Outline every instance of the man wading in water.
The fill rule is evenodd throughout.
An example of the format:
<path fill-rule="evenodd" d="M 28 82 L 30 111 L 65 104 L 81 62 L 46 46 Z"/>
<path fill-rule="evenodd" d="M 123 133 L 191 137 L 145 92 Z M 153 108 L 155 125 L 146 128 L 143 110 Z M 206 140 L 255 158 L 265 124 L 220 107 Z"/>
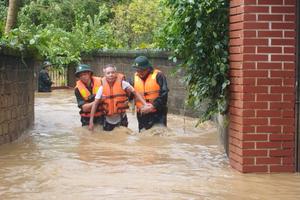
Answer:
<path fill-rule="evenodd" d="M 133 82 L 133 85 L 136 92 L 142 95 L 150 107 L 150 108 L 145 110 L 141 109 L 142 107 L 142 102 L 136 101 L 138 125 L 139 127 L 139 131 L 150 129 L 152 126 L 157 125 L 167 126 L 167 118 L 168 106 L 167 108 L 168 92 L 169 90 L 167 86 L 167 81 L 165 75 L 159 70 L 153 68 L 147 57 L 143 56 L 138 56 L 134 61 L 133 67 L 136 71 Z"/>
<path fill-rule="evenodd" d="M 79 113 L 81 117 L 81 121 L 83 127 L 89 125 L 90 119 L 90 113 L 92 106 L 94 103 L 95 96 L 98 90 L 101 85 L 101 78 L 99 77 L 93 76 L 93 72 L 90 66 L 86 64 L 79 64 L 76 69 L 75 76 L 79 79 L 76 83 L 75 91 L 75 95 L 77 100 L 78 106 L 80 108 L 80 112 Z M 103 122 L 103 116 L 102 112 L 99 107 L 95 112 L 93 118 L 93 123 L 101 124 L 102 126 Z"/>
<path fill-rule="evenodd" d="M 42 69 L 39 73 L 38 82 L 38 92 L 51 92 L 51 86 L 54 82 L 51 79 L 49 75 L 49 68 L 53 66 L 52 65 L 49 61 L 45 61 L 43 64 Z"/>
<path fill-rule="evenodd" d="M 105 66 L 103 70 L 104 74 L 104 78 L 102 80 L 102 84 L 99 89 L 95 97 L 95 101 L 92 107 L 90 115 L 89 129 L 93 131 L 94 125 L 93 120 L 95 112 L 97 107 L 101 107 L 103 111 L 105 116 L 103 126 L 103 130 L 108 131 L 113 130 L 116 126 L 121 126 L 128 127 L 128 121 L 126 113 L 126 109 L 128 108 L 128 97 L 133 94 L 138 101 L 141 102 L 141 110 L 146 112 L 151 109 L 151 105 L 147 104 L 145 100 L 141 96 L 140 94 L 136 93 L 134 88 L 126 81 L 124 75 L 120 73 L 117 73 L 115 66 L 110 64 Z"/>

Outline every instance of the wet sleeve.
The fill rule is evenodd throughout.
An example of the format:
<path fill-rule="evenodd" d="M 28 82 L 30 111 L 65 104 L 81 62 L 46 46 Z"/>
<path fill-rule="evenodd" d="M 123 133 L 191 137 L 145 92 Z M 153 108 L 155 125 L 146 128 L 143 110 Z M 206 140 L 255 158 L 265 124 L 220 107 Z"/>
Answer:
<path fill-rule="evenodd" d="M 134 91 L 134 89 L 130 83 L 126 81 L 123 80 L 122 83 L 122 89 L 124 90 L 129 89 L 130 91 Z"/>
<path fill-rule="evenodd" d="M 96 94 L 95 99 L 101 99 L 103 91 L 103 86 L 100 86 Z"/>
<path fill-rule="evenodd" d="M 133 78 L 128 78 L 127 81 L 132 87 L 134 90 L 134 82 Z M 131 93 L 130 94 L 128 97 L 130 101 L 134 99 L 134 95 L 135 94 Z"/>
<path fill-rule="evenodd" d="M 41 79 L 44 83 L 45 84 L 49 86 L 53 85 L 52 84 L 52 82 L 48 74 L 43 72 L 43 73 L 40 74 L 41 78 Z"/>
<path fill-rule="evenodd" d="M 156 109 L 160 110 L 161 109 L 167 105 L 168 95 L 169 90 L 167 84 L 167 80 L 164 74 L 162 73 L 158 73 L 157 76 L 156 80 L 160 87 L 159 96 L 159 97 L 154 100 L 153 105 Z"/>
<path fill-rule="evenodd" d="M 79 108 L 81 108 L 82 105 L 86 103 L 85 102 L 80 93 L 78 89 L 76 87 L 75 92 L 75 94 L 77 102 Z"/>

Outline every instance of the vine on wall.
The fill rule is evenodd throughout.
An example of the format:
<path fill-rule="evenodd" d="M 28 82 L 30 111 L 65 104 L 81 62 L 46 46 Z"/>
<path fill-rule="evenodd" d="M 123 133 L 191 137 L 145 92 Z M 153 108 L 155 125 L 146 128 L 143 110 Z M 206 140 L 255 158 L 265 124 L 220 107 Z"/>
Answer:
<path fill-rule="evenodd" d="M 171 8 L 171 13 L 169 23 L 165 28 L 166 34 L 164 46 L 173 51 L 173 61 L 181 60 L 179 67 L 185 69 L 185 75 L 184 79 L 188 88 L 188 96 L 187 103 L 194 108 L 199 109 L 203 103 L 207 104 L 207 108 L 201 117 L 201 121 L 209 119 L 214 114 L 219 112 L 223 113 L 227 110 L 226 91 L 229 82 L 227 74 L 229 65 L 228 58 L 228 29 L 229 25 L 228 16 L 228 0 L 166 0 L 166 4 Z"/>

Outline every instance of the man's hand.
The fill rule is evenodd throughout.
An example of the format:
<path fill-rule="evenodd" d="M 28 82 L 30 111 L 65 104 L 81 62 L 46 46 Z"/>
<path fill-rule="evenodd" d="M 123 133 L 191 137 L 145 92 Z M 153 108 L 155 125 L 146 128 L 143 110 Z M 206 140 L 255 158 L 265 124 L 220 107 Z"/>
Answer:
<path fill-rule="evenodd" d="M 91 132 L 94 128 L 94 123 L 92 122 L 90 122 L 88 128 Z"/>
<path fill-rule="evenodd" d="M 140 114 L 146 114 L 151 112 L 155 109 L 153 105 L 150 103 L 148 103 L 142 107 L 140 112 L 142 113 Z"/>
<path fill-rule="evenodd" d="M 92 109 L 93 102 L 89 103 L 86 103 L 82 105 L 82 111 L 87 112 L 91 112 L 91 107 Z"/>

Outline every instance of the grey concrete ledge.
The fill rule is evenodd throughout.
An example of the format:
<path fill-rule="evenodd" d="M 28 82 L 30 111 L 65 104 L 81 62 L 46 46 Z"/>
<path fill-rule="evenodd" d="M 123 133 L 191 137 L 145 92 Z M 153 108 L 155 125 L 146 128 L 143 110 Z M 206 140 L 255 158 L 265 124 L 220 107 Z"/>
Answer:
<path fill-rule="evenodd" d="M 101 57 L 117 57 L 134 58 L 141 55 L 147 56 L 149 58 L 169 58 L 167 57 L 171 56 L 171 52 L 164 51 L 158 50 L 131 50 L 119 49 L 117 50 L 97 50 L 90 52 L 86 52 L 81 54 L 82 57 L 86 57 L 91 56 L 96 57 L 100 56 Z"/>
<path fill-rule="evenodd" d="M 33 54 L 28 52 L 27 50 L 21 51 L 14 48 L 8 46 L 0 45 L 0 55 L 12 56 L 17 57 L 21 57 L 23 56 L 25 58 L 33 57 Z"/>

